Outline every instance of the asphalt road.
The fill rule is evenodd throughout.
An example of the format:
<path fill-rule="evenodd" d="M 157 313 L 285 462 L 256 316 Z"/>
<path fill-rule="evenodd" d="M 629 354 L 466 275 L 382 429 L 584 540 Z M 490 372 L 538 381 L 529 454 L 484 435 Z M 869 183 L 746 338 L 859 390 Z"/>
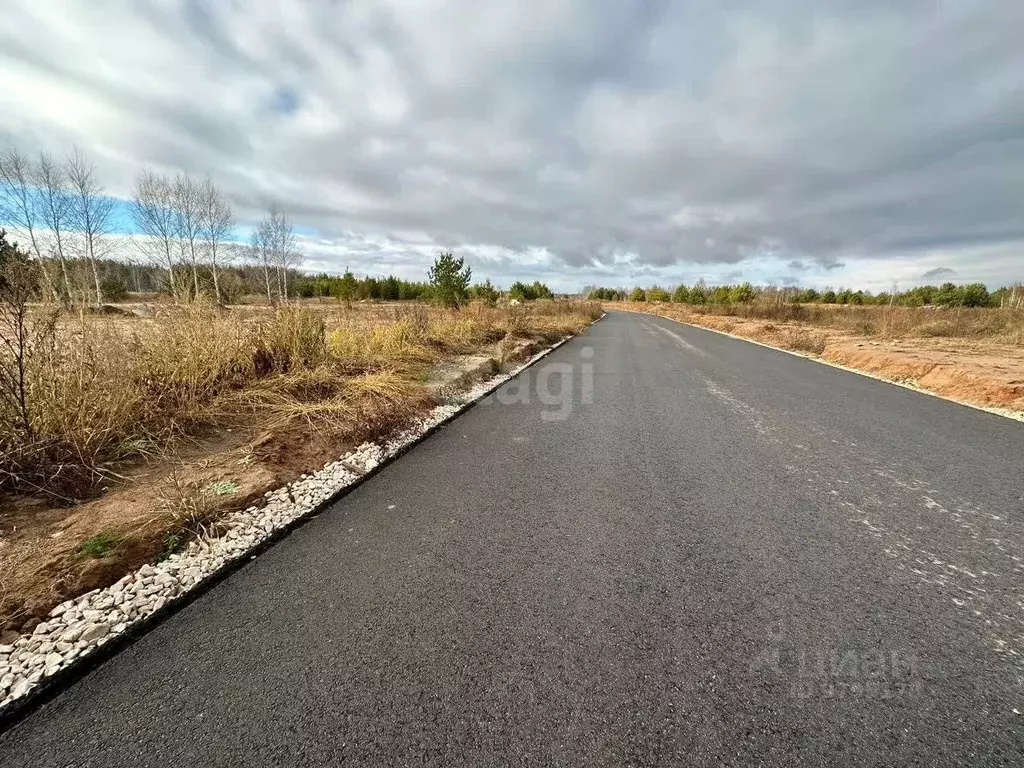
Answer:
<path fill-rule="evenodd" d="M 439 765 L 1024 765 L 1024 706 L 1024 425 L 727 337 L 646 316 L 614 313 L 440 432 L 0 737 L 2 766 L 435 764 Z M 560 379 L 573 396 L 555 397 Z"/>

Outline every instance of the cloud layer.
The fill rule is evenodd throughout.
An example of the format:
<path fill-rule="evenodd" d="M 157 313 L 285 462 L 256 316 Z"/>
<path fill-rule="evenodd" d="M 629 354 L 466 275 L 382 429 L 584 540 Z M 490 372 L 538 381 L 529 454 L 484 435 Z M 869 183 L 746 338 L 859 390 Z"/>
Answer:
<path fill-rule="evenodd" d="M 2 143 L 31 151 L 79 145 L 96 160 L 112 193 L 125 195 L 141 165 L 209 174 L 229 192 L 245 222 L 276 200 L 309 235 L 310 266 L 419 275 L 437 247 L 452 247 L 469 255 L 479 274 L 503 282 L 536 275 L 566 290 L 590 282 L 627 284 L 707 278 L 885 287 L 934 276 L 999 283 L 1021 278 L 1024 232 L 1024 5 L 1017 0 L 830 0 L 655 0 L 647 3 L 539 2 L 245 2 L 33 3 L 15 0 L 0 31 Z"/>

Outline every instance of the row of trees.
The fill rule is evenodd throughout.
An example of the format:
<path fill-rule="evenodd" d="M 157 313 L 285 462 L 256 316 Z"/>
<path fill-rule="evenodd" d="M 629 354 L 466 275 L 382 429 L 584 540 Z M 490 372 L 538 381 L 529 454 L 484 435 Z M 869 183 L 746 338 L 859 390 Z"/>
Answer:
<path fill-rule="evenodd" d="M 623 289 L 598 287 L 585 289 L 590 298 L 604 301 L 671 302 L 699 305 L 710 304 L 739 304 L 762 300 L 780 302 L 852 305 L 884 305 L 962 307 L 1005 307 L 1024 308 L 1024 285 L 1019 284 L 1001 288 L 991 293 L 983 283 L 960 285 L 946 282 L 940 286 L 918 286 L 902 292 L 882 292 L 875 294 L 861 290 L 855 291 L 848 289 L 818 291 L 814 289 L 759 287 L 747 283 L 709 287 L 702 280 L 693 286 L 679 285 L 670 291 L 659 286 L 645 288 L 635 287 L 630 292 Z"/>
<path fill-rule="evenodd" d="M 213 295 L 219 303 L 230 300 L 229 292 L 221 286 L 221 277 L 229 265 L 241 261 L 259 274 L 261 292 L 269 303 L 286 302 L 295 294 L 291 282 L 305 259 L 290 220 L 275 204 L 259 223 L 245 246 L 238 242 L 234 216 L 230 203 L 209 177 L 199 179 L 183 174 L 172 177 L 144 170 L 137 179 L 130 203 L 132 218 L 141 237 L 136 240 L 138 249 L 148 256 L 149 263 L 158 265 L 167 275 L 166 289 L 177 300 L 193 298 L 204 292 L 204 278 L 208 276 Z M 245 269 L 235 275 L 247 275 Z"/>
<path fill-rule="evenodd" d="M 236 255 L 231 241 L 234 227 L 232 208 L 208 176 L 200 182 L 184 173 L 173 178 L 144 169 L 137 179 L 130 203 L 131 215 L 140 237 L 134 241 L 137 248 L 149 262 L 166 271 L 169 292 L 178 300 L 200 295 L 200 272 L 209 271 L 215 294 L 219 298 L 219 270 Z"/>
<path fill-rule="evenodd" d="M 530 301 L 538 299 L 549 299 L 553 298 L 553 294 L 549 288 L 542 282 L 536 281 L 531 284 L 526 284 L 517 280 L 509 287 L 509 298 L 521 301 Z"/>
<path fill-rule="evenodd" d="M 428 281 L 409 281 L 390 274 L 386 277 L 357 276 L 349 269 L 342 275 L 306 274 L 294 268 L 286 268 L 279 281 L 276 272 L 270 273 L 271 291 L 277 291 L 277 285 L 286 286 L 290 297 L 313 299 L 333 299 L 344 302 L 363 301 L 442 301 L 436 297 L 435 286 Z M 101 292 L 105 301 L 120 301 L 132 294 L 170 294 L 167 270 L 138 259 L 116 260 L 102 259 L 98 262 L 100 273 L 105 276 L 101 282 Z M 225 303 L 235 303 L 246 297 L 266 295 L 267 273 L 262 266 L 241 261 L 218 267 L 218 293 Z M 447 295 L 458 299 L 458 303 L 470 299 L 496 303 L 503 295 L 502 290 L 487 281 L 463 287 L 460 282 Z M 213 293 L 212 270 L 209 265 L 199 264 L 199 293 Z M 544 286 L 543 297 L 550 297 L 551 291 Z M 442 272 L 437 275 L 443 281 L 449 280 Z"/>
<path fill-rule="evenodd" d="M 33 158 L 11 148 L 0 156 L 0 217 L 38 265 L 42 299 L 59 303 L 100 303 L 105 299 L 104 282 L 116 289 L 116 281 L 125 278 L 121 264 L 138 275 L 142 265 L 162 271 L 159 287 L 178 300 L 187 300 L 208 292 L 220 302 L 226 299 L 221 277 L 229 265 L 242 262 L 258 270 L 261 280 L 260 292 L 270 301 L 287 301 L 292 292 L 288 283 L 304 259 L 289 218 L 274 207 L 257 226 L 248 244 L 239 243 L 232 204 L 208 176 L 200 179 L 186 174 L 171 176 L 144 169 L 139 175 L 124 211 L 105 190 L 92 163 L 77 149 L 60 160 L 45 152 Z M 135 228 L 131 236 L 120 234 L 128 217 Z"/>
<path fill-rule="evenodd" d="M 105 195 L 97 179 L 94 166 L 76 149 L 60 162 L 46 152 L 32 159 L 14 150 L 9 150 L 0 157 L 0 214 L 38 264 L 45 297 L 65 304 L 77 295 L 90 296 L 97 301 L 101 300 L 100 275 L 97 262 L 104 254 L 112 222 L 113 200 Z M 92 283 L 74 279 L 81 273 L 73 262 L 85 264 Z"/>
<path fill-rule="evenodd" d="M 232 204 L 209 177 L 198 178 L 185 174 L 171 176 L 146 169 L 138 175 L 128 203 L 121 207 L 99 181 L 95 166 L 77 149 L 60 160 L 45 152 L 31 158 L 12 148 L 0 156 L 0 216 L 34 261 L 39 281 L 38 298 L 64 305 L 119 300 L 129 293 L 165 293 L 182 302 L 206 294 L 225 304 L 247 295 L 264 295 L 269 303 L 286 302 L 292 297 L 331 297 L 342 301 L 373 300 L 430 300 L 455 307 L 472 298 L 494 304 L 502 292 L 489 281 L 470 285 L 471 269 L 451 253 L 441 254 L 432 266 L 426 282 L 405 281 L 394 276 L 358 278 L 349 271 L 340 276 L 302 274 L 303 255 L 289 218 L 274 206 L 257 226 L 246 244 L 239 241 Z M 508 291 L 509 298 L 524 301 L 554 297 L 547 285 L 535 280 L 531 285 L 516 281 Z M 133 234 L 122 234 L 130 218 Z"/>
<path fill-rule="evenodd" d="M 491 283 L 489 279 L 482 283 L 470 285 L 471 267 L 465 266 L 463 258 L 456 258 L 452 253 L 441 253 L 435 261 L 428 274 L 429 281 L 418 298 L 432 300 L 445 306 L 459 306 L 470 299 L 480 300 L 487 304 L 494 304 L 502 297 L 502 291 Z M 507 298 L 516 301 L 531 301 L 539 299 L 553 299 L 554 295 L 548 286 L 538 280 L 529 285 L 518 280 L 512 284 L 507 292 Z"/>
<path fill-rule="evenodd" d="M 251 262 L 247 259 L 218 259 L 215 264 L 199 260 L 195 269 L 182 270 L 175 262 L 168 270 L 148 259 L 130 257 L 125 259 L 95 258 L 91 263 L 100 277 L 99 296 L 103 302 L 119 302 L 134 295 L 173 294 L 185 288 L 188 295 L 217 295 L 223 303 L 236 303 L 247 297 L 263 295 L 272 301 L 281 295 L 309 299 L 329 299 L 347 303 L 358 301 L 428 301 L 457 306 L 468 300 L 477 300 L 493 305 L 505 295 L 524 301 L 554 296 L 545 284 L 537 282 L 527 286 L 517 282 L 505 293 L 489 280 L 474 284 L 469 283 L 471 272 L 462 261 L 449 254 L 440 255 L 427 281 L 409 281 L 390 274 L 385 277 L 357 276 L 347 269 L 343 275 L 306 274 L 291 266 L 278 264 L 267 252 L 273 247 L 264 245 L 269 238 L 257 231 L 257 239 L 262 257 Z M 67 264 L 71 285 L 81 285 L 86 277 L 91 281 L 92 269 L 87 276 L 83 271 L 86 261 L 70 258 Z M 36 279 L 33 295 L 37 299 L 44 295 L 42 274 L 38 259 L 31 259 L 36 267 L 31 273 Z M 169 279 L 172 274 L 176 276 L 173 286 Z"/>

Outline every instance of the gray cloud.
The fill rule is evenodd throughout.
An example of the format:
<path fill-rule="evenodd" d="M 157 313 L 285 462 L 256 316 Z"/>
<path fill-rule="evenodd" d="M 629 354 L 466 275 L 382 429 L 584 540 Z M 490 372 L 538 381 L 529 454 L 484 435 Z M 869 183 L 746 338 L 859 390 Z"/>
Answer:
<path fill-rule="evenodd" d="M 956 270 L 945 267 L 936 267 L 925 272 L 921 276 L 922 280 L 932 280 L 936 278 L 948 276 L 954 274 Z"/>
<path fill-rule="evenodd" d="M 209 173 L 231 193 L 243 219 L 253 220 L 272 199 L 332 246 L 319 252 L 324 267 L 372 269 L 384 262 L 420 272 L 435 246 L 459 248 L 494 279 L 541 273 L 566 286 L 604 280 L 722 278 L 835 280 L 885 283 L 897 267 L 922 274 L 938 259 L 965 279 L 1012 280 L 1010 254 L 1024 243 L 1024 51 L 1019 44 L 1024 5 L 1013 0 L 964 0 L 959 3 L 783 0 L 759 2 L 546 3 L 313 2 L 278 4 L 137 3 L 116 14 L 98 4 L 80 4 L 59 15 L 16 0 L 0 33 L 0 59 L 16 85 L 0 95 L 8 122 L 2 138 L 29 150 L 78 144 L 95 155 L 112 189 L 124 195 L 141 165 Z"/>

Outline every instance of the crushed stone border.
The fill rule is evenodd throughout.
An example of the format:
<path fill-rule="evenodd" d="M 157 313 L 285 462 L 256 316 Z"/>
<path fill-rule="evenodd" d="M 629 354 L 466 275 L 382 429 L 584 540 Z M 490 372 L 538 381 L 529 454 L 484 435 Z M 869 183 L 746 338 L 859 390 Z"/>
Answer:
<path fill-rule="evenodd" d="M 217 535 L 191 541 L 185 550 L 156 564 L 145 564 L 106 588 L 96 589 L 57 605 L 31 634 L 24 634 L 11 645 L 0 645 L 0 733 L 131 644 L 286 536 L 335 504 L 376 473 L 509 381 L 579 334 L 575 334 L 545 348 L 509 372 L 494 376 L 465 390 L 455 403 L 438 405 L 406 429 L 382 443 L 366 442 L 312 473 L 265 494 L 264 504 L 229 513 L 218 520 Z"/>

